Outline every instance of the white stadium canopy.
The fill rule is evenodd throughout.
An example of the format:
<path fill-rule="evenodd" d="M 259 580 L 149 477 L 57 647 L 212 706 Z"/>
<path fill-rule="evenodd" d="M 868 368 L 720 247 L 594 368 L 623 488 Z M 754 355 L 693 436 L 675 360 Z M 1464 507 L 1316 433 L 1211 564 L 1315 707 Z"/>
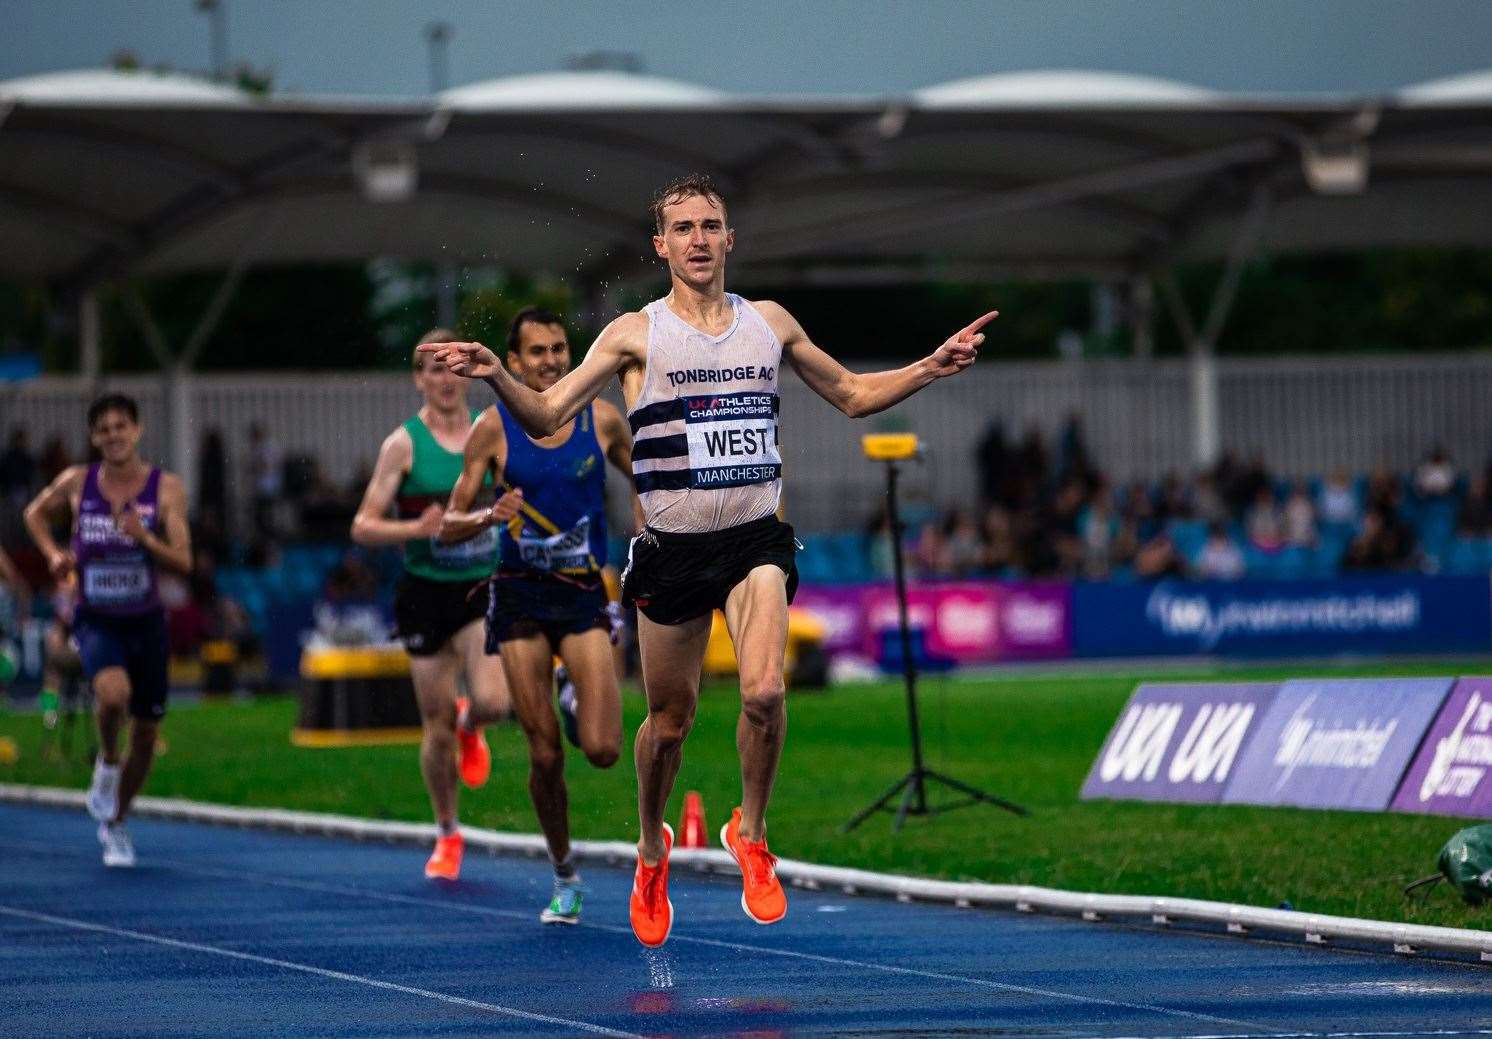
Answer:
<path fill-rule="evenodd" d="M 226 269 L 225 293 L 250 264 L 391 257 L 556 272 L 573 278 L 592 302 L 620 282 L 659 276 L 649 245 L 648 199 L 661 183 L 690 170 L 710 172 L 725 192 L 738 237 L 731 284 L 876 284 L 928 280 L 975 282 L 1001 277 L 1085 276 L 1133 288 L 1137 331 L 1148 326 L 1149 285 L 1159 284 L 1198 361 L 1197 436 L 1203 458 L 1217 447 L 1208 369 L 1242 262 L 1255 253 L 1427 244 L 1488 245 L 1492 236 L 1492 72 L 1455 77 L 1381 97 L 1239 96 L 1137 75 L 1053 70 L 999 74 L 929 87 L 906 96 L 810 98 L 730 95 L 692 84 L 610 70 L 556 72 L 495 79 L 404 102 L 348 97 L 255 96 L 181 75 L 93 70 L 0 81 L 0 277 L 45 283 L 85 305 L 98 283 L 185 271 Z M 1167 273 L 1177 260 L 1228 260 L 1209 312 L 1189 315 Z"/>

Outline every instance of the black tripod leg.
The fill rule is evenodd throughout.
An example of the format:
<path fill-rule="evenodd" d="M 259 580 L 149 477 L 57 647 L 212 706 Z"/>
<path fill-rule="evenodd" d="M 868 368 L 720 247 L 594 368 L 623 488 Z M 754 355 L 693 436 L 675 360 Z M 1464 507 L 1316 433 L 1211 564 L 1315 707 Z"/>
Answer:
<path fill-rule="evenodd" d="M 990 794 L 957 780 L 932 770 L 927 770 L 926 775 L 979 801 L 991 804 L 1018 815 L 1023 816 L 1029 816 L 1029 810 L 1022 806 Z"/>
<path fill-rule="evenodd" d="M 893 832 L 900 832 L 905 822 L 906 817 L 921 787 L 922 775 L 914 773 L 907 777 L 906 784 L 906 789 L 893 823 Z"/>
<path fill-rule="evenodd" d="M 840 827 L 840 833 L 848 833 L 862 823 L 877 811 L 884 807 L 889 800 L 900 790 L 911 781 L 913 775 L 909 774 L 896 782 L 880 797 Z"/>

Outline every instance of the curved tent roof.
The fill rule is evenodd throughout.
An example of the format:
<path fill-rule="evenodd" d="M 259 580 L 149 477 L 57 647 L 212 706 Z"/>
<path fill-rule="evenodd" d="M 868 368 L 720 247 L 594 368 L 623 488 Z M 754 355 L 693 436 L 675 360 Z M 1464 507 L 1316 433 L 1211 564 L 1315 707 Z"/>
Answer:
<path fill-rule="evenodd" d="M 181 73 L 140 70 L 86 69 L 49 73 L 0 81 L 0 103 L 19 101 L 40 104 L 130 105 L 152 104 L 242 104 L 250 97 L 239 89 Z"/>
<path fill-rule="evenodd" d="M 551 72 L 498 78 L 449 89 L 437 96 L 441 106 L 464 111 L 543 111 L 605 108 L 612 109 L 633 109 L 708 106 L 717 104 L 728 96 L 715 90 L 675 80 L 611 70 L 578 70 Z"/>
<path fill-rule="evenodd" d="M 908 96 L 850 99 L 742 98 L 687 84 L 612 70 L 513 76 L 406 103 L 337 98 L 248 98 L 229 88 L 155 73 L 83 72 L 0 84 L 0 275 L 77 289 L 102 279 L 263 262 L 400 258 L 485 263 L 570 274 L 594 285 L 658 272 L 649 245 L 648 199 L 662 182 L 692 169 L 711 173 L 726 193 L 738 234 L 732 282 L 978 280 L 1009 273 L 1132 276 L 1180 258 L 1221 257 L 1261 194 L 1270 200 L 1260 239 L 1265 250 L 1320 250 L 1386 243 L 1492 243 L 1492 225 L 1466 216 L 1492 207 L 1492 102 L 1461 88 L 1415 88 L 1396 98 L 1246 99 L 1145 77 L 1065 71 L 1011 73 L 931 87 Z"/>
<path fill-rule="evenodd" d="M 1211 90 L 1170 80 L 1127 73 L 1063 69 L 1041 69 L 960 79 L 920 89 L 913 96 L 917 105 L 924 108 L 1064 107 L 1174 105 L 1206 103 L 1220 96 Z"/>

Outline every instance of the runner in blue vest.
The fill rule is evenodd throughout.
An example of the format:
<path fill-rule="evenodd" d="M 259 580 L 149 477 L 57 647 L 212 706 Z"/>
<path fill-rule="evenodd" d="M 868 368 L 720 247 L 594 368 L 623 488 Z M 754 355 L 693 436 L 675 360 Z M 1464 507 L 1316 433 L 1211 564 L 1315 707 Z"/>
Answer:
<path fill-rule="evenodd" d="M 607 460 L 630 479 L 632 436 L 617 407 L 598 399 L 546 438 L 532 439 L 500 404 L 483 412 L 466 445 L 463 467 L 441 527 L 444 540 L 461 541 L 497 525 L 501 530 L 499 563 L 490 588 L 487 628 L 487 652 L 500 653 L 515 709 L 528 741 L 530 760 L 529 789 L 555 871 L 552 899 L 540 915 L 543 923 L 578 923 L 584 891 L 571 857 L 563 752 L 557 720 L 550 704 L 554 655 L 558 653 L 575 687 L 578 744 L 593 767 L 608 768 L 618 759 L 621 735 L 620 695 L 611 649 L 617 614 L 607 599 L 601 571 L 607 559 L 603 469 Z M 561 318 L 540 308 L 527 308 L 514 317 L 509 333 L 506 363 L 514 376 L 539 392 L 555 383 L 570 369 L 570 349 Z M 471 512 L 478 490 L 489 474 L 507 490 L 492 507 Z"/>
<path fill-rule="evenodd" d="M 122 824 L 150 769 L 168 694 L 168 649 L 165 615 L 157 590 L 157 569 L 163 566 L 183 574 L 190 573 L 192 560 L 184 487 L 178 476 L 147 464 L 137 451 L 142 432 L 135 401 L 112 393 L 96 400 L 88 410 L 90 441 L 102 457 L 102 462 L 68 467 L 25 509 L 25 525 L 59 584 L 76 570 L 78 599 L 73 625 L 85 676 L 93 688 L 100 749 L 87 799 L 87 808 L 98 822 L 105 866 L 133 867 L 136 854 Z M 74 520 L 71 547 L 64 550 L 52 537 L 51 522 L 70 509 Z M 121 767 L 117 745 L 127 715 L 132 720 L 129 753 Z"/>

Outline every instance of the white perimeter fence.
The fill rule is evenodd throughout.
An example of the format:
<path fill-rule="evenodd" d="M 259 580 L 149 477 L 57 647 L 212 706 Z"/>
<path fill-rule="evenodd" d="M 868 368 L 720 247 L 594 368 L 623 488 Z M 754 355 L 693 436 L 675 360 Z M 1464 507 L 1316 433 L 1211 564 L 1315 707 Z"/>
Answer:
<path fill-rule="evenodd" d="M 972 452 L 990 421 L 1001 420 L 1011 443 L 1033 422 L 1046 434 L 1049 448 L 1068 413 L 1083 416 L 1090 450 L 1101 467 L 1116 479 L 1154 478 L 1171 469 L 1189 470 L 1194 460 L 1188 365 L 1183 360 L 985 363 L 880 415 L 852 424 L 817 399 L 792 375 L 782 379 L 782 434 L 788 515 L 803 529 L 844 528 L 863 523 L 883 487 L 882 473 L 859 455 L 859 433 L 904 428 L 920 433 L 927 447 L 926 464 L 908 477 L 909 491 L 940 503 L 971 502 L 978 493 Z M 1273 471 L 1288 475 L 1319 474 L 1339 465 L 1360 472 L 1381 463 L 1404 469 L 1417 462 L 1432 443 L 1444 443 L 1462 468 L 1481 467 L 1492 448 L 1492 353 L 1464 353 L 1345 358 L 1229 359 L 1218 361 L 1222 445 L 1246 454 L 1261 450 Z M 417 395 L 405 373 L 192 375 L 186 393 L 193 449 L 210 427 L 223 430 L 230 457 L 230 489 L 243 504 L 249 423 L 260 422 L 278 452 L 314 454 L 332 480 L 343 485 L 374 458 L 383 436 L 417 407 Z M 33 450 L 58 433 L 76 458 L 84 448 L 83 410 L 99 388 L 73 380 L 48 378 L 0 388 L 0 436 L 17 424 L 29 429 Z M 135 395 L 145 412 L 147 456 L 165 458 L 164 387 L 159 376 L 107 377 L 101 386 Z M 471 401 L 486 404 L 488 390 L 474 385 Z"/>

